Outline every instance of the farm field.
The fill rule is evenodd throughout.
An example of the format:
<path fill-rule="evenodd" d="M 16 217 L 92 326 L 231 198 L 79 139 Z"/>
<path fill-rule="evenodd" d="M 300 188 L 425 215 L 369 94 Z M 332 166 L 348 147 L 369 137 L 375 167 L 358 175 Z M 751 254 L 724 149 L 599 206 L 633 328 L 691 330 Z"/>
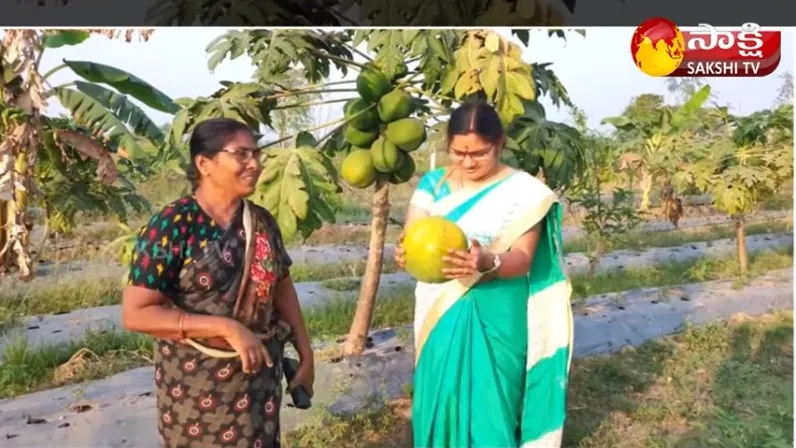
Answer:
<path fill-rule="evenodd" d="M 44 115 L 37 159 L 27 179 L 43 188 L 0 198 L 0 250 L 0 292 L 0 429 L 6 446 L 156 446 L 152 337 L 126 332 L 121 325 L 120 302 L 135 237 L 156 210 L 190 193 L 184 138 L 201 117 L 230 116 L 265 129 L 265 173 L 252 200 L 271 204 L 294 264 L 290 270 L 316 354 L 316 394 L 309 412 L 283 406 L 283 443 L 288 447 L 410 447 L 413 358 L 414 279 L 395 265 L 392 255 L 410 199 L 424 173 L 448 163 L 441 131 L 446 113 L 465 97 L 409 77 L 434 75 L 423 46 L 410 73 L 400 76 L 399 63 L 366 45 L 378 39 L 426 39 L 426 34 L 380 32 L 340 32 L 342 53 L 317 56 L 327 64 L 341 63 L 352 70 L 339 81 L 319 71 L 311 83 L 299 70 L 272 74 L 282 65 L 258 66 L 255 54 L 241 53 L 253 61 L 254 82 L 225 84 L 215 97 L 194 97 L 179 103 L 142 79 L 135 89 L 112 81 L 108 66 L 65 64 L 74 85 L 59 86 L 53 94 L 68 113 L 58 118 Z M 611 131 L 593 130 L 550 68 L 516 58 L 527 69 L 535 99 L 551 94 L 572 111 L 572 123 L 552 122 L 534 108 L 538 101 L 524 98 L 519 110 L 500 108 L 501 117 L 547 136 L 536 138 L 507 125 L 512 142 L 503 161 L 534 173 L 557 192 L 565 205 L 563 226 L 564 258 L 572 281 L 575 343 L 564 445 L 582 447 L 691 446 L 790 446 L 793 439 L 793 101 L 741 117 L 711 105 L 711 85 L 705 80 L 680 88 L 677 102 L 665 103 L 661 95 L 638 92 L 621 116 L 604 117 Z M 355 118 L 345 111 L 341 122 L 319 123 L 313 110 L 329 103 L 344 108 L 337 92 L 360 95 L 355 85 L 366 56 L 382 63 L 381 69 L 396 77 L 393 85 L 420 99 L 411 116 L 425 125 L 423 143 L 400 157 L 410 157 L 415 168 L 405 177 L 391 171 L 361 189 L 345 172 L 343 163 L 355 149 L 342 129 Z M 0 100 L 0 145 L 29 122 L 17 102 Z M 38 44 L 49 52 L 108 37 L 56 30 Z M 268 47 L 270 34 L 219 34 L 213 60 L 231 58 L 236 38 Z M 444 42 L 467 41 L 482 46 L 492 31 L 442 31 Z M 169 115 L 168 124 L 156 125 L 140 104 Z M 508 45 L 527 48 L 521 34 L 498 35 Z M 268 80 L 287 75 L 296 85 L 278 85 Z M 117 94 L 115 110 L 98 92 Z M 25 227 L 24 237 L 1 230 Z M 315 30 L 305 30 L 316 38 L 332 38 Z M 478 83 L 472 91 L 489 91 L 491 86 Z M 383 262 L 369 264 L 379 249 Z M 296 191 L 319 191 L 307 199 Z M 16 161 L 30 150 L 19 146 Z M 21 203 L 25 213 L 8 213 Z M 360 312 L 373 303 L 372 316 Z M 102 177 L 114 170 L 112 183 Z"/>

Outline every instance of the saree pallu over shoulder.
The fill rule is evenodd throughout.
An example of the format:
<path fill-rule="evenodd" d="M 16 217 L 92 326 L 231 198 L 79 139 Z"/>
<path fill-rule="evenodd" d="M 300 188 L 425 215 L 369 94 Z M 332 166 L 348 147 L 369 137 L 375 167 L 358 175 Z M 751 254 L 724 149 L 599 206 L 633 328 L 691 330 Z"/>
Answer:
<path fill-rule="evenodd" d="M 280 425 L 279 412 L 282 396 L 282 371 L 283 341 L 290 336 L 290 330 L 272 310 L 276 282 L 289 274 L 290 258 L 286 251 L 276 221 L 266 210 L 252 205 L 250 220 L 246 227 L 239 212 L 227 228 L 222 228 L 202 209 L 194 198 L 187 197 L 167 206 L 153 217 L 140 233 L 130 275 L 130 285 L 159 290 L 168 296 L 172 305 L 191 313 L 237 318 L 255 332 L 270 336 L 264 343 L 275 364 L 254 374 L 244 374 L 240 359 L 236 354 L 220 357 L 214 355 L 216 349 L 200 350 L 193 346 L 170 340 L 158 340 L 154 363 L 159 433 L 166 447 L 202 447 L 239 446 L 273 448 L 280 446 Z M 210 339 L 198 340 L 202 347 L 212 346 Z M 247 246 L 252 257 L 248 263 L 245 255 Z"/>
<path fill-rule="evenodd" d="M 519 172 L 473 191 L 454 192 L 434 201 L 428 210 L 433 214 L 446 216 L 459 224 L 470 238 L 475 238 L 492 252 L 506 252 L 523 234 L 540 224 L 541 234 L 531 268 L 526 276 L 479 283 L 480 276 L 450 281 L 440 285 L 419 284 L 417 289 L 415 398 L 413 406 L 414 447 L 537 447 L 560 446 L 565 414 L 565 402 L 573 338 L 573 322 L 570 303 L 571 289 L 563 258 L 561 228 L 562 209 L 556 194 L 542 182 L 526 173 Z"/>

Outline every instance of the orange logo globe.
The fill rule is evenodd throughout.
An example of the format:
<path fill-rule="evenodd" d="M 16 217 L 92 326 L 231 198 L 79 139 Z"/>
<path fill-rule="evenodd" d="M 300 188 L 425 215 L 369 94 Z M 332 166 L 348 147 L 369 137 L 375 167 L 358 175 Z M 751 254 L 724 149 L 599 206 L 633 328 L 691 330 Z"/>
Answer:
<path fill-rule="evenodd" d="M 661 77 L 669 75 L 677 69 L 684 58 L 685 40 L 679 28 L 670 20 L 658 16 L 648 19 L 638 26 L 632 37 L 631 46 L 631 54 L 638 68 L 645 74 L 656 77 Z"/>

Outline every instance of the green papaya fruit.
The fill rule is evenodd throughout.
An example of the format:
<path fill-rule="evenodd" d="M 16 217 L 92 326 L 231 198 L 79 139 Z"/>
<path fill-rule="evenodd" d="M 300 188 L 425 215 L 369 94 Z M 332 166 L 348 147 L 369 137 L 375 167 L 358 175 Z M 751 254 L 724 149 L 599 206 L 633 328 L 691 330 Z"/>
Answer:
<path fill-rule="evenodd" d="M 418 119 L 414 118 L 404 118 L 387 124 L 385 134 L 386 138 L 403 151 L 410 152 L 415 150 L 426 140 L 427 136 L 424 123 Z"/>
<path fill-rule="evenodd" d="M 412 97 L 407 93 L 397 88 L 381 97 L 377 107 L 378 116 L 382 122 L 389 123 L 401 119 L 409 117 L 413 111 L 413 104 Z"/>
<path fill-rule="evenodd" d="M 356 188 L 366 188 L 374 183 L 378 174 L 373 165 L 370 151 L 361 149 L 350 152 L 342 162 L 340 172 L 341 177 L 350 185 Z"/>
<path fill-rule="evenodd" d="M 369 102 L 376 102 L 384 95 L 389 92 L 392 88 L 389 78 L 376 68 L 372 67 L 367 67 L 361 71 L 356 80 L 356 87 L 359 94 L 363 99 Z"/>
<path fill-rule="evenodd" d="M 345 140 L 354 146 L 363 147 L 369 147 L 379 136 L 378 130 L 368 131 L 362 131 L 350 125 L 346 125 L 344 129 L 344 136 Z"/>
<path fill-rule="evenodd" d="M 375 128 L 380 124 L 379 117 L 376 107 L 373 107 L 373 103 L 368 102 L 362 98 L 357 98 L 347 102 L 344 106 L 344 116 L 348 121 L 349 124 L 359 130 L 369 131 Z"/>
<path fill-rule="evenodd" d="M 399 163 L 395 170 L 389 174 L 389 182 L 393 184 L 401 184 L 407 182 L 416 173 L 416 164 L 413 158 L 410 154 L 403 152 L 399 152 Z"/>
<path fill-rule="evenodd" d="M 381 173 L 390 173 L 397 167 L 399 159 L 399 149 L 392 143 L 384 137 L 380 137 L 372 144 L 370 151 L 374 168 Z"/>

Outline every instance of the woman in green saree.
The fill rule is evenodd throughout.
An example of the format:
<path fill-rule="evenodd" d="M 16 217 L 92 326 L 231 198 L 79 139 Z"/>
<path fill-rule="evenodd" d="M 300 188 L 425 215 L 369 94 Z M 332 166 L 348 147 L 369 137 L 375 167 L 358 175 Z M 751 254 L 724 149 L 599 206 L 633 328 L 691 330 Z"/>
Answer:
<path fill-rule="evenodd" d="M 422 216 L 443 216 L 459 224 L 471 242 L 470 251 L 449 253 L 446 282 L 438 284 L 417 283 L 414 327 L 416 360 L 412 419 L 415 447 L 560 447 L 573 334 L 573 324 L 570 303 L 571 289 L 563 260 L 561 230 L 561 206 L 554 192 L 536 178 L 499 162 L 505 136 L 497 112 L 486 103 L 466 103 L 451 114 L 447 133 L 451 166 L 429 171 L 422 178 L 410 202 L 406 224 Z M 399 242 L 395 255 L 396 261 L 402 267 L 404 250 Z"/>

